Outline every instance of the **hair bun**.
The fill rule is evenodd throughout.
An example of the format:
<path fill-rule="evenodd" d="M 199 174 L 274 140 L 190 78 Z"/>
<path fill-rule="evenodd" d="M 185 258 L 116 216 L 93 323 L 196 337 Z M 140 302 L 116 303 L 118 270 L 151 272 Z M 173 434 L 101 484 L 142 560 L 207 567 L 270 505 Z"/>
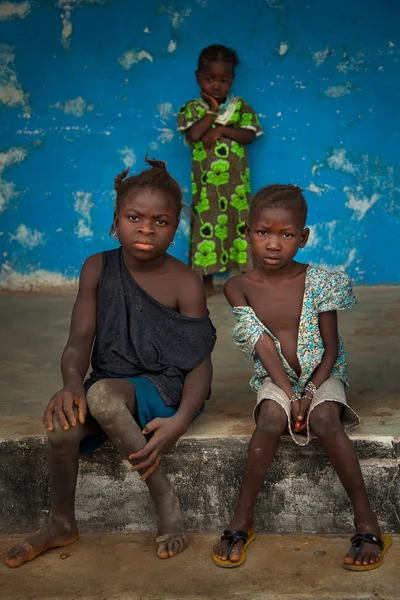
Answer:
<path fill-rule="evenodd" d="M 148 154 L 146 154 L 145 161 L 148 164 L 152 167 L 154 168 L 166 170 L 166 161 L 157 160 L 153 158 L 154 159 L 149 159 L 148 156 Z"/>

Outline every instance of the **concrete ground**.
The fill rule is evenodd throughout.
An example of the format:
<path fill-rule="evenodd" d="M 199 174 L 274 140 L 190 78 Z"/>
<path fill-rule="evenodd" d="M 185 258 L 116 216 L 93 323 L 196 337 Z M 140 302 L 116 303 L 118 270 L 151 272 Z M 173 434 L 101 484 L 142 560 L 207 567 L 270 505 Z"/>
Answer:
<path fill-rule="evenodd" d="M 75 293 L 53 294 L 24 293 L 20 294 L 2 293 L 0 297 L 0 329 L 1 333 L 0 360 L 1 395 L 0 400 L 0 439 L 43 435 L 41 420 L 44 408 L 51 395 L 60 388 L 61 382 L 59 371 L 60 356 L 68 334 L 70 315 Z M 355 433 L 356 437 L 372 436 L 399 436 L 400 425 L 398 369 L 399 365 L 400 303 L 400 287 L 370 287 L 356 289 L 359 303 L 357 307 L 340 315 L 340 328 L 348 350 L 351 387 L 348 395 L 349 403 L 361 415 L 362 423 Z M 252 412 L 255 396 L 248 385 L 251 374 L 251 364 L 234 348 L 231 338 L 233 319 L 230 308 L 221 294 L 209 300 L 211 315 L 218 332 L 218 342 L 213 356 L 214 376 L 212 396 L 204 413 L 189 430 L 187 437 L 200 438 L 247 436 L 253 431 Z"/>
<path fill-rule="evenodd" d="M 0 563 L 0 600 L 75 600 L 207 600 L 211 599 L 272 600 L 399 600 L 398 566 L 400 561 L 400 538 L 396 538 L 379 569 L 365 573 L 355 573 L 344 570 L 341 565 L 349 541 L 343 537 L 287 536 L 260 535 L 247 550 L 247 562 L 238 569 L 220 569 L 211 560 L 212 545 L 217 541 L 214 534 L 199 534 L 189 536 L 189 548 L 173 559 L 162 561 L 154 555 L 154 538 L 148 535 L 109 534 L 105 535 L 83 535 L 77 543 L 67 548 L 53 550 L 18 569 L 10 569 Z M 0 555 L 17 539 L 1 536 L 0 541 Z"/>

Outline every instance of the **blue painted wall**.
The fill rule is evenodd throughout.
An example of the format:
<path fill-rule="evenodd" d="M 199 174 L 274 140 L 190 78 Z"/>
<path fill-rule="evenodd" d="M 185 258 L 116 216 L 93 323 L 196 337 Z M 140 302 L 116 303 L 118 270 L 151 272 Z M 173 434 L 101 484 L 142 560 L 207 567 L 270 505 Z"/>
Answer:
<path fill-rule="evenodd" d="M 189 194 L 190 153 L 176 132 L 176 113 L 182 103 L 198 94 L 194 77 L 197 55 L 203 46 L 216 42 L 234 46 L 242 59 L 233 90 L 255 106 L 267 134 L 250 148 L 254 190 L 268 183 L 290 182 L 304 187 L 309 204 L 312 239 L 301 258 L 319 264 L 345 268 L 359 284 L 400 283 L 400 169 L 399 165 L 400 37 L 398 30 L 400 4 L 394 0 L 338 0 L 329 3 L 316 0 L 250 0 L 241 3 L 228 0 L 183 0 L 135 2 L 131 0 L 41 0 L 0 3 L 1 44 L 0 49 L 0 250 L 2 287 L 65 283 L 65 278 L 75 278 L 86 255 L 115 245 L 107 235 L 113 214 L 113 176 L 133 161 L 135 171 L 142 170 L 145 152 L 168 161 L 169 169 Z M 186 261 L 188 248 L 188 222 L 184 220 L 173 253 Z"/>

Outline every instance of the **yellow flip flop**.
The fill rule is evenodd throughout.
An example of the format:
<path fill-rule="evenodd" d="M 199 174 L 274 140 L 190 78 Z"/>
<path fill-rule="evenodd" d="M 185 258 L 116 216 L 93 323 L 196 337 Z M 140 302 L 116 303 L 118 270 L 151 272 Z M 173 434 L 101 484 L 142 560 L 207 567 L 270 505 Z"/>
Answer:
<path fill-rule="evenodd" d="M 351 543 L 355 550 L 355 556 L 357 557 L 364 543 L 369 543 L 378 545 L 381 550 L 380 560 L 375 563 L 364 565 L 357 565 L 343 564 L 345 569 L 353 571 L 368 571 L 379 568 L 381 566 L 385 554 L 392 544 L 392 538 L 388 535 L 384 535 L 380 538 L 373 534 L 356 534 L 351 539 Z"/>
<path fill-rule="evenodd" d="M 229 530 L 225 530 L 221 536 L 221 540 L 225 540 L 228 541 L 228 551 L 230 555 L 230 553 L 235 544 L 241 540 L 244 542 L 241 552 L 239 560 L 235 562 L 229 560 L 223 560 L 216 556 L 215 551 L 213 555 L 213 560 L 216 565 L 223 568 L 235 568 L 241 566 L 245 562 L 246 558 L 246 549 L 249 545 L 256 537 L 254 530 L 249 533 L 243 531 L 237 530 L 233 531 Z"/>

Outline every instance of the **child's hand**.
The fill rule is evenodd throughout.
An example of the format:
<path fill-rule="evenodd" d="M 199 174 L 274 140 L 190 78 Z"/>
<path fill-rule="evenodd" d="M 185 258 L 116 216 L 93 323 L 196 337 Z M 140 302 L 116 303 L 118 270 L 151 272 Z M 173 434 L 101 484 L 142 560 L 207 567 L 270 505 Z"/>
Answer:
<path fill-rule="evenodd" d="M 139 451 L 130 455 L 128 460 L 136 460 L 139 462 L 131 468 L 132 471 L 145 470 L 140 479 L 144 481 L 157 469 L 160 463 L 162 454 L 175 444 L 178 439 L 182 436 L 185 431 L 180 420 L 179 421 L 175 416 L 167 418 L 156 418 L 145 426 L 142 432 L 145 435 L 154 432 L 154 434 L 150 441 Z"/>
<path fill-rule="evenodd" d="M 58 421 L 65 431 L 77 424 L 76 416 L 73 408 L 75 405 L 78 409 L 78 419 L 79 423 L 84 424 L 87 413 L 87 405 L 85 391 L 83 385 L 76 385 L 69 387 L 65 387 L 54 395 L 51 399 L 45 410 L 43 421 L 45 427 L 50 432 L 54 431 L 54 412 L 57 417 Z"/>
<path fill-rule="evenodd" d="M 218 126 L 214 128 L 209 130 L 204 136 L 202 141 L 203 141 L 204 148 L 205 150 L 209 150 L 213 148 L 215 144 L 216 141 L 222 137 L 223 133 L 223 128 L 222 126 Z"/>
<path fill-rule="evenodd" d="M 291 411 L 292 419 L 292 429 L 294 433 L 303 433 L 307 428 L 307 417 L 308 413 L 311 403 L 311 399 L 303 395 L 302 400 L 292 403 Z"/>
<path fill-rule="evenodd" d="M 208 94 L 202 91 L 201 93 L 201 97 L 209 104 L 210 108 L 210 110 L 216 113 L 218 113 L 219 109 L 219 104 L 217 100 L 215 98 Z"/>

